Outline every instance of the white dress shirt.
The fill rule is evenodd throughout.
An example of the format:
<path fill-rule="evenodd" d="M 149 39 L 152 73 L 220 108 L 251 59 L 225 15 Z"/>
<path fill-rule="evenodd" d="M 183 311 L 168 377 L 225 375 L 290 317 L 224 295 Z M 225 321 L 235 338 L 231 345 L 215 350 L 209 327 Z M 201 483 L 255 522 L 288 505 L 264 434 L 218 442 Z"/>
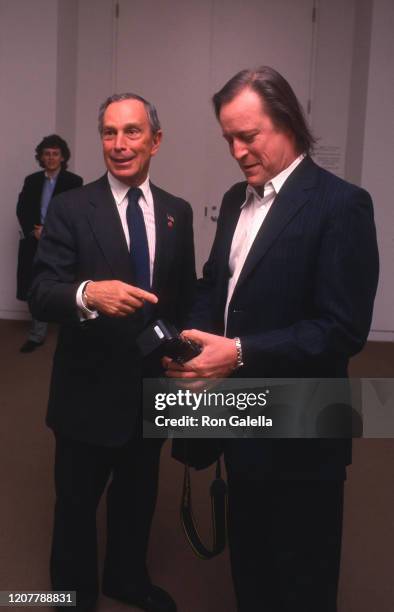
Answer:
<path fill-rule="evenodd" d="M 152 284 L 153 274 L 153 269 L 155 256 L 156 238 L 155 224 L 154 205 L 153 198 L 150 187 L 149 175 L 144 182 L 139 187 L 143 193 L 138 202 L 143 214 L 146 230 L 149 254 L 150 272 L 150 281 Z M 107 174 L 109 183 L 117 208 L 121 222 L 127 246 L 130 252 L 130 241 L 132 244 L 132 235 L 130 238 L 126 215 L 128 203 L 127 193 L 130 187 L 116 178 L 109 172 Z M 87 319 L 98 317 L 98 312 L 87 309 L 83 303 L 82 296 L 84 287 L 89 280 L 82 282 L 77 291 L 76 297 L 76 301 L 82 320 Z"/>
<path fill-rule="evenodd" d="M 230 274 L 224 318 L 226 335 L 228 312 L 228 308 L 240 275 L 244 266 L 247 257 L 258 232 L 265 219 L 268 212 L 281 188 L 286 180 L 304 158 L 306 154 L 301 154 L 284 170 L 274 177 L 264 185 L 264 194 L 262 198 L 251 185 L 247 185 L 246 192 L 246 198 L 241 207 L 241 213 L 233 237 L 229 260 L 229 268 Z"/>

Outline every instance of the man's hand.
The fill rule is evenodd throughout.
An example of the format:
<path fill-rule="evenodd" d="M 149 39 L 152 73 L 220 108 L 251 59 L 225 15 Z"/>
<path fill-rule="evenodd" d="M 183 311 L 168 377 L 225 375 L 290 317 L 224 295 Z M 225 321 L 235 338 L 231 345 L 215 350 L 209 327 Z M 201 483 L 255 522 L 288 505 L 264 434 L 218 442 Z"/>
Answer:
<path fill-rule="evenodd" d="M 155 305 L 158 301 L 157 296 L 151 293 L 132 285 L 116 280 L 99 281 L 98 282 L 90 281 L 87 285 L 85 291 L 85 297 L 88 308 L 113 317 L 123 317 L 133 313 L 144 305 L 145 300 Z"/>
<path fill-rule="evenodd" d="M 199 331 L 194 329 L 181 332 L 183 337 L 192 340 L 202 347 L 202 352 L 196 357 L 182 365 L 178 364 L 167 357 L 162 360 L 168 377 L 189 379 L 194 378 L 224 378 L 229 376 L 235 369 L 237 362 L 237 351 L 234 339 L 231 339 L 220 336 Z"/>
<path fill-rule="evenodd" d="M 38 240 L 40 239 L 43 227 L 42 225 L 34 225 L 33 234 L 37 241 Z"/>

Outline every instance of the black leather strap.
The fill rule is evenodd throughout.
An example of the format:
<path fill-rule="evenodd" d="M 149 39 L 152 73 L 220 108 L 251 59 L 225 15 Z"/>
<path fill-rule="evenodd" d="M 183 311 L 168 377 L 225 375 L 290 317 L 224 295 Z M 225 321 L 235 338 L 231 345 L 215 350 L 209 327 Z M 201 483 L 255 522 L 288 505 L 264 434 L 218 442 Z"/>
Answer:
<path fill-rule="evenodd" d="M 213 544 L 212 549 L 207 548 L 202 541 L 197 529 L 192 509 L 190 470 L 189 466 L 185 465 L 183 488 L 181 504 L 181 520 L 187 539 L 195 554 L 202 559 L 208 560 L 219 554 L 224 550 L 226 543 L 227 490 L 227 484 L 221 477 L 221 462 L 219 457 L 216 464 L 216 477 L 210 486 L 213 532 Z"/>

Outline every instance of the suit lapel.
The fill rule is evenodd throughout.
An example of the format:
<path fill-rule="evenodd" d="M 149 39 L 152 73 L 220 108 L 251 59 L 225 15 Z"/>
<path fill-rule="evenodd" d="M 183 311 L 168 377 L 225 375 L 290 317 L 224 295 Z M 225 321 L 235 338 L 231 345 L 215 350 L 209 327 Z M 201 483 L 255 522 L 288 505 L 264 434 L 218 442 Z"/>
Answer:
<path fill-rule="evenodd" d="M 132 273 L 129 254 L 125 237 L 119 215 L 106 175 L 95 183 L 89 195 L 89 203 L 88 218 L 93 233 L 115 278 L 118 278 L 127 282 L 132 282 Z"/>
<path fill-rule="evenodd" d="M 46 172 L 42 171 L 37 174 L 37 179 L 34 186 L 34 193 L 32 193 L 32 198 L 34 202 L 34 223 L 41 224 L 41 201 L 44 183 L 45 177 L 45 173 Z"/>
<path fill-rule="evenodd" d="M 56 194 L 60 193 L 66 189 L 64 189 L 65 177 L 64 172 L 61 170 L 59 173 L 55 186 L 54 191 L 52 196 L 53 198 Z"/>
<path fill-rule="evenodd" d="M 227 210 L 223 221 L 224 226 L 220 246 L 218 250 L 218 256 L 219 260 L 216 268 L 218 272 L 217 282 L 218 302 L 224 308 L 227 298 L 228 285 L 230 273 L 229 266 L 231 247 L 234 234 L 241 212 L 241 207 L 245 200 L 246 187 L 246 183 L 242 184 L 240 195 L 234 201 L 233 205 Z"/>
<path fill-rule="evenodd" d="M 241 205 L 245 202 L 246 192 L 246 183 L 245 187 L 242 191 L 241 199 L 237 200 L 231 208 L 227 212 L 224 221 L 224 225 L 221 249 L 222 262 L 221 269 L 225 270 L 227 278 L 228 280 L 230 254 L 233 237 L 236 229 L 241 212 Z"/>
<path fill-rule="evenodd" d="M 116 278 L 120 278 L 132 283 L 133 279 L 128 250 L 121 223 L 114 199 L 106 175 L 96 182 L 89 197 L 89 208 L 88 217 L 91 228 L 110 268 Z M 170 229 L 168 225 L 172 212 L 170 204 L 164 197 L 163 193 L 155 185 L 150 184 L 154 204 L 155 218 L 156 239 L 152 286 L 153 292 L 163 285 L 167 276 L 168 264 L 173 246 L 174 240 L 169 240 L 176 228 Z"/>
<path fill-rule="evenodd" d="M 234 293 L 248 277 L 258 263 L 267 253 L 272 245 L 280 236 L 282 232 L 287 225 L 299 212 L 308 201 L 310 197 L 310 191 L 314 186 L 316 179 L 316 170 L 317 168 L 310 158 L 306 157 L 293 172 L 285 182 L 273 203 L 265 219 L 260 228 L 249 252 L 237 283 Z"/>
<path fill-rule="evenodd" d="M 37 174 L 37 179 L 35 187 L 40 200 L 42 192 L 45 179 L 45 173 L 46 172 L 42 171 L 38 173 Z"/>
<path fill-rule="evenodd" d="M 177 231 L 176 227 L 169 228 L 169 223 L 174 221 L 171 208 L 160 190 L 154 184 L 150 183 L 150 186 L 154 204 L 155 222 L 156 235 L 155 256 L 153 272 L 152 289 L 153 292 L 157 291 L 165 282 L 167 275 L 173 241 L 170 240 L 172 232 Z"/>

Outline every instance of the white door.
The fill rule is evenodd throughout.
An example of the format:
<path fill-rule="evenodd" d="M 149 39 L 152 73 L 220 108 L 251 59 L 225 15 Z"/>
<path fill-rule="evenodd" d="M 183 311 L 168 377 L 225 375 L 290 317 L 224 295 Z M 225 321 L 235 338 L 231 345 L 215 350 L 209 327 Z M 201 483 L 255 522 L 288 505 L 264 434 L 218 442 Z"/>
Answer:
<path fill-rule="evenodd" d="M 265 64 L 275 67 L 289 80 L 304 105 L 309 97 L 313 26 L 312 19 L 313 0 L 183 0 L 147 0 L 140 2 L 120 0 L 116 27 L 115 90 L 139 93 L 157 105 L 164 132 L 162 148 L 152 163 L 151 178 L 160 186 L 190 201 L 193 207 L 198 270 L 207 258 L 215 230 L 215 220 L 223 193 L 232 184 L 242 178 L 236 163 L 231 159 L 213 114 L 210 96 L 240 69 Z"/>

